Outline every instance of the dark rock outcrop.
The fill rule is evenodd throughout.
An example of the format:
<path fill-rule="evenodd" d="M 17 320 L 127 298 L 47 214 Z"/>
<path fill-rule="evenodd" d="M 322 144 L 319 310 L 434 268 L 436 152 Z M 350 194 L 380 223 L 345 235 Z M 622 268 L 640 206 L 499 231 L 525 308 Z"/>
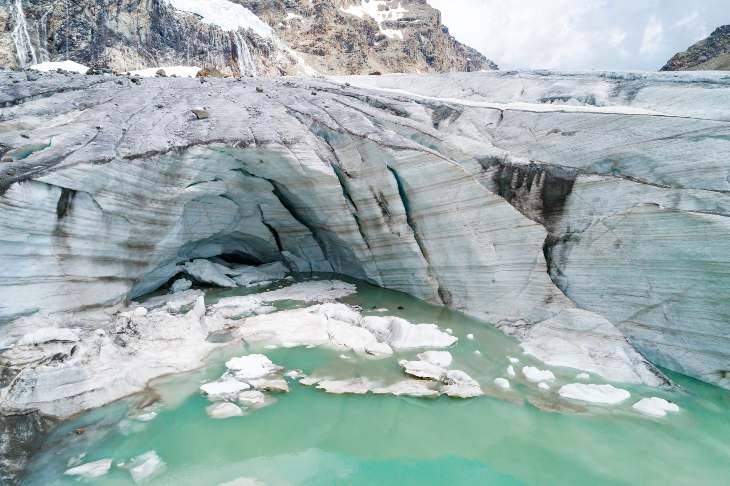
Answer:
<path fill-rule="evenodd" d="M 702 70 L 730 70 L 730 25 L 724 25 L 716 29 L 709 37 L 694 44 L 685 51 L 675 54 L 660 70 L 665 71 Z"/>

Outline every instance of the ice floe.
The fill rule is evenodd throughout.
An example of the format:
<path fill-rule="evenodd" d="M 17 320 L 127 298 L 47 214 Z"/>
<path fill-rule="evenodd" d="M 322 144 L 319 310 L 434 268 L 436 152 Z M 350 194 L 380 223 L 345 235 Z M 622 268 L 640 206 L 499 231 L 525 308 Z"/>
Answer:
<path fill-rule="evenodd" d="M 495 378 L 494 383 L 496 386 L 502 389 L 509 389 L 510 387 L 510 381 L 502 377 L 497 377 L 499 378 Z"/>
<path fill-rule="evenodd" d="M 134 482 L 140 484 L 149 480 L 163 473 L 166 467 L 165 463 L 155 451 L 149 451 L 135 457 L 126 465 Z"/>
<path fill-rule="evenodd" d="M 225 365 L 227 369 L 233 372 L 235 377 L 240 380 L 247 380 L 261 378 L 281 370 L 282 368 L 274 364 L 267 356 L 260 354 L 253 354 L 234 358 L 227 361 Z"/>
<path fill-rule="evenodd" d="M 575 383 L 562 386 L 559 390 L 559 395 L 566 398 L 593 403 L 602 404 L 617 404 L 622 402 L 630 397 L 630 393 L 623 389 L 617 388 L 608 384 L 592 384 Z"/>
<path fill-rule="evenodd" d="M 237 283 L 226 275 L 227 267 L 204 259 L 197 259 L 185 263 L 183 267 L 186 273 L 199 282 L 206 283 L 222 287 L 230 288 L 237 287 Z"/>
<path fill-rule="evenodd" d="M 230 402 L 218 402 L 213 404 L 206 407 L 206 411 L 209 416 L 214 419 L 224 419 L 243 415 L 242 409 L 238 406 Z"/>
<path fill-rule="evenodd" d="M 636 410 L 645 415 L 656 417 L 662 417 L 666 416 L 667 412 L 679 412 L 680 408 L 674 403 L 658 397 L 652 397 L 648 398 L 643 398 L 631 406 Z"/>
<path fill-rule="evenodd" d="M 529 382 L 536 383 L 546 381 L 551 381 L 555 380 L 554 374 L 549 370 L 542 370 L 532 366 L 526 366 L 522 368 L 522 373 Z"/>
<path fill-rule="evenodd" d="M 94 479 L 107 474 L 112 465 L 112 459 L 102 459 L 99 460 L 79 465 L 71 468 L 65 471 L 63 475 L 76 476 L 85 479 Z"/>

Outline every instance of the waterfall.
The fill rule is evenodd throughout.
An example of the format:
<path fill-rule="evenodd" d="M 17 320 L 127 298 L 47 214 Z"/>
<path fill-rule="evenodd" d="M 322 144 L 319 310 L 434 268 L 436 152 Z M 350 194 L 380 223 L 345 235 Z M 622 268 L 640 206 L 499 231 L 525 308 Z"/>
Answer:
<path fill-rule="evenodd" d="M 15 0 L 15 26 L 12 32 L 12 36 L 15 46 L 18 63 L 20 67 L 24 67 L 30 64 L 37 64 L 38 60 L 29 34 L 25 15 L 23 9 L 22 0 Z"/>
<path fill-rule="evenodd" d="M 38 26 L 38 55 L 40 62 L 50 61 L 50 55 L 48 49 L 48 16 L 53 10 L 49 9 L 42 15 L 39 21 Z"/>
<path fill-rule="evenodd" d="M 248 75 L 253 76 L 257 76 L 257 70 L 256 65 L 247 44 L 246 39 L 237 32 L 233 32 L 233 37 L 237 53 L 237 59 L 240 75 L 243 76 Z"/>

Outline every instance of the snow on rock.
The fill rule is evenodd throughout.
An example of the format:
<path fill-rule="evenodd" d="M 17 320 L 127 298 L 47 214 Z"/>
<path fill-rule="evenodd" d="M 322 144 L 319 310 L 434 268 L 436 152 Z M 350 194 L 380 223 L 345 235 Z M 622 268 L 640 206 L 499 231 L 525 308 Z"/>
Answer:
<path fill-rule="evenodd" d="M 630 393 L 624 389 L 620 389 L 608 384 L 592 384 L 574 383 L 562 386 L 559 390 L 559 395 L 566 398 L 593 403 L 604 404 L 609 404 L 609 405 L 621 403 L 630 397 Z"/>
<path fill-rule="evenodd" d="M 535 367 L 530 366 L 526 366 L 522 368 L 522 372 L 526 379 L 531 382 L 536 383 L 544 381 L 551 381 L 555 380 L 554 374 L 549 370 L 541 370 Z"/>
<path fill-rule="evenodd" d="M 235 31 L 239 29 L 250 29 L 263 38 L 273 38 L 273 32 L 271 27 L 260 19 L 248 9 L 239 4 L 226 0 L 208 0 L 204 1 L 196 0 L 167 0 L 175 9 L 195 14 L 200 16 L 202 22 L 219 26 L 222 29 L 228 31 Z"/>
<path fill-rule="evenodd" d="M 200 386 L 200 391 L 212 400 L 221 400 L 230 399 L 238 395 L 239 392 L 250 389 L 250 385 L 239 380 L 228 377 L 208 383 Z"/>
<path fill-rule="evenodd" d="M 502 377 L 499 377 L 494 380 L 494 384 L 498 387 L 502 389 L 509 389 L 510 387 L 510 381 Z"/>
<path fill-rule="evenodd" d="M 173 283 L 170 288 L 170 293 L 176 293 L 184 291 L 189 289 L 192 287 L 192 283 L 190 280 L 183 278 L 177 278 Z"/>
<path fill-rule="evenodd" d="M 74 61 L 68 60 L 64 61 L 57 61 L 53 62 L 49 61 L 36 64 L 30 66 L 30 69 L 42 72 L 46 72 L 55 71 L 59 69 L 70 72 L 82 74 L 86 74 L 89 69 L 90 68 Z"/>
<path fill-rule="evenodd" d="M 674 403 L 658 397 L 652 397 L 648 398 L 643 398 L 631 406 L 636 410 L 645 415 L 656 417 L 662 417 L 666 416 L 667 412 L 679 412 L 680 408 Z"/>
<path fill-rule="evenodd" d="M 375 20 L 379 27 L 380 32 L 387 37 L 393 39 L 397 38 L 402 40 L 404 38 L 403 34 L 400 30 L 383 27 L 382 23 L 389 21 L 395 21 L 404 17 L 409 12 L 399 4 L 397 8 L 391 8 L 385 0 L 368 0 L 362 2 L 358 5 L 350 5 L 346 7 L 340 7 L 340 10 L 348 14 L 361 18 L 368 16 Z"/>
<path fill-rule="evenodd" d="M 394 349 L 403 350 L 422 348 L 440 348 L 449 347 L 459 339 L 442 331 L 434 324 L 413 324 L 402 318 L 390 316 L 367 316 L 362 319 L 361 326 L 373 332 L 380 341 L 388 342 Z"/>
<path fill-rule="evenodd" d="M 199 282 L 213 284 L 221 287 L 232 288 L 237 286 L 236 282 L 228 277 L 226 274 L 227 267 L 204 259 L 197 259 L 184 264 L 184 269 L 186 273 Z"/>
<path fill-rule="evenodd" d="M 453 358 L 450 352 L 446 351 L 426 351 L 416 355 L 421 360 L 429 363 L 433 365 L 438 366 L 445 368 L 451 365 Z"/>
<path fill-rule="evenodd" d="M 165 463 L 155 451 L 148 451 L 133 458 L 127 466 L 134 482 L 137 484 L 143 483 L 163 473 L 166 467 Z"/>
<path fill-rule="evenodd" d="M 569 367 L 594 373 L 608 380 L 627 383 L 647 384 L 654 387 L 666 381 L 628 342 L 621 332 L 610 322 L 600 315 L 581 309 L 574 308 L 564 310 L 554 317 L 531 326 L 522 338 L 521 347 L 529 354 L 551 366 Z"/>
<path fill-rule="evenodd" d="M 229 402 L 218 402 L 206 407 L 206 411 L 209 416 L 214 419 L 225 419 L 238 416 L 242 416 L 243 412 L 241 408 L 233 403 Z"/>
<path fill-rule="evenodd" d="M 83 464 L 69 469 L 64 472 L 64 475 L 75 476 L 85 479 L 92 479 L 100 477 L 108 473 L 112 465 L 112 459 L 103 459 Z"/>
<path fill-rule="evenodd" d="M 227 369 L 233 372 L 237 379 L 242 380 L 247 380 L 261 378 L 281 370 L 280 366 L 274 364 L 267 356 L 260 354 L 253 354 L 234 358 L 227 361 L 225 365 Z"/>
<path fill-rule="evenodd" d="M 129 74 L 141 77 L 148 78 L 157 76 L 159 71 L 163 71 L 166 76 L 171 76 L 195 78 L 202 68 L 195 66 L 183 66 L 179 65 L 177 66 L 167 66 L 153 67 L 137 70 L 130 71 Z"/>

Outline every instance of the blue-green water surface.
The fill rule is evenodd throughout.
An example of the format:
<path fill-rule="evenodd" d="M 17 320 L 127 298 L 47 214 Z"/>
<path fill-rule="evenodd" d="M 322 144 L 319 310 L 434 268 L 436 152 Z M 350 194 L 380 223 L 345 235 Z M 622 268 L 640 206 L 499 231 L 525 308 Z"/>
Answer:
<path fill-rule="evenodd" d="M 670 391 L 618 385 L 632 392 L 630 401 L 615 407 L 589 407 L 559 398 L 556 385 L 548 393 L 516 378 L 510 391 L 504 393 L 489 385 L 495 377 L 504 375 L 508 356 L 517 356 L 525 363 L 536 363 L 521 353 L 517 344 L 493 328 L 446 309 L 431 306 L 404 295 L 358 283 L 358 293 L 342 301 L 363 306 L 365 313 L 376 313 L 376 308 L 389 308 L 388 315 L 398 315 L 415 322 L 433 322 L 452 330 L 460 341 L 452 350 L 455 368 L 462 369 L 483 383 L 487 396 L 466 400 L 446 398 L 426 399 L 380 395 L 332 395 L 290 380 L 290 393 L 277 395 L 277 403 L 244 416 L 217 421 L 208 417 L 205 408 L 211 403 L 197 392 L 199 384 L 221 376 L 226 358 L 253 351 L 264 352 L 276 363 L 291 369 L 334 376 L 400 376 L 397 360 L 416 353 L 403 353 L 386 360 L 370 360 L 323 349 L 253 349 L 237 343 L 211 356 L 206 369 L 158 381 L 148 392 L 87 413 L 57 428 L 30 467 L 24 483 L 35 486 L 78 484 L 77 480 L 62 475 L 70 458 L 85 453 L 84 462 L 110 457 L 115 464 L 110 473 L 89 483 L 105 486 L 134 484 L 126 468 L 116 466 L 145 451 L 155 450 L 167 465 L 164 472 L 147 483 L 153 485 L 216 485 L 240 478 L 252 478 L 268 485 L 623 485 L 730 485 L 730 392 L 677 375 L 669 375 L 680 387 Z M 677 402 L 682 411 L 661 419 L 645 418 L 631 409 L 631 404 L 644 396 L 659 396 Z M 139 407 L 156 400 L 159 415 L 148 423 L 131 419 Z M 555 370 L 559 384 L 574 381 L 575 370 Z M 469 333 L 476 335 L 473 341 L 464 338 Z M 84 434 L 73 432 L 83 426 Z"/>

